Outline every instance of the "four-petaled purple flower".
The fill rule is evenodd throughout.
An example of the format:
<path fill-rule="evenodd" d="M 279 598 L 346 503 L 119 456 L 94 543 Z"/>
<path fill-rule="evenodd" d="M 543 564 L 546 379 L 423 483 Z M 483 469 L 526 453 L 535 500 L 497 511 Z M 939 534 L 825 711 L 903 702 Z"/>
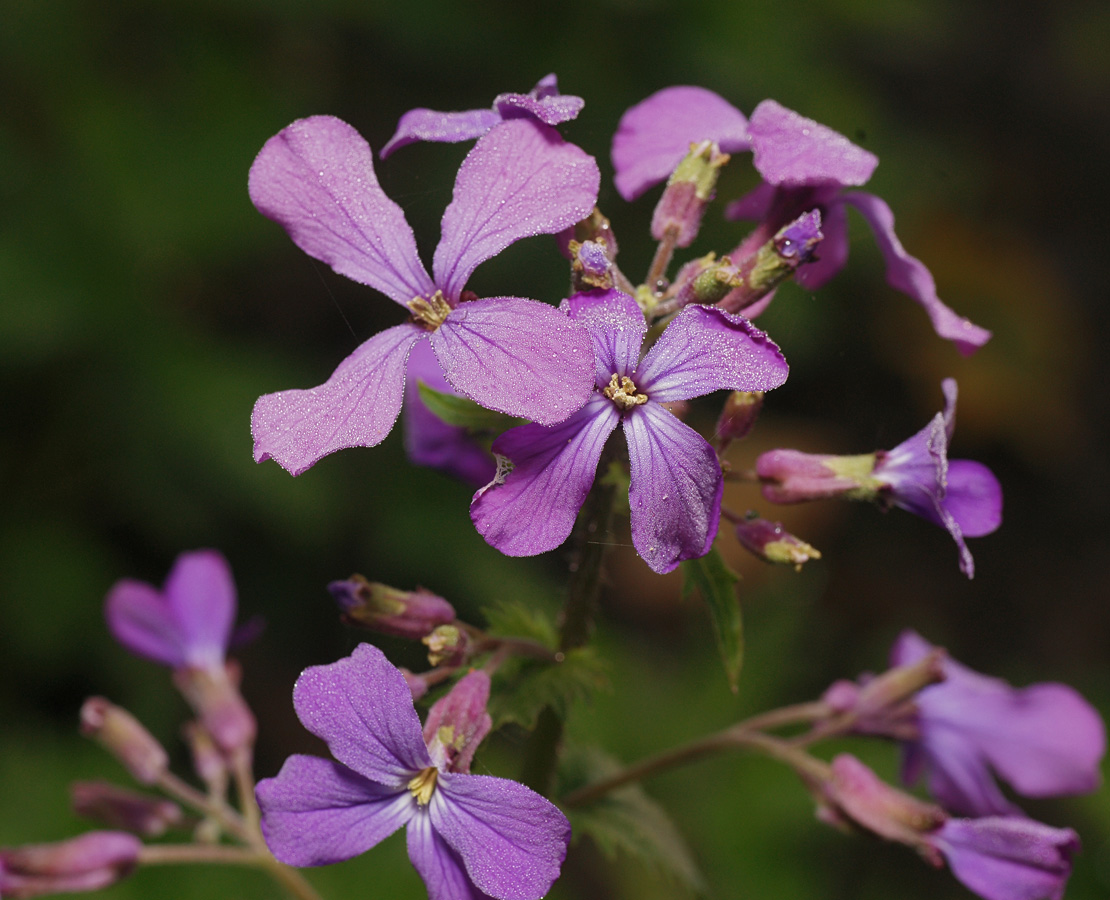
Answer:
<path fill-rule="evenodd" d="M 1043 683 L 1016 690 L 1003 680 L 984 676 L 946 657 L 942 662 L 945 681 L 922 689 L 915 698 L 919 739 L 905 744 L 903 776 L 908 784 L 926 772 L 930 792 L 950 811 L 971 816 L 1020 815 L 1020 810 L 1002 794 L 991 772 L 996 773 L 1024 796 L 1039 797 L 1090 792 L 1100 783 L 1099 765 L 1106 748 L 1105 727 L 1097 712 L 1073 688 L 1057 683 Z M 934 647 L 911 630 L 901 634 L 891 653 L 891 665 L 900 666 L 915 662 L 931 652 Z"/>
<path fill-rule="evenodd" d="M 266 842 L 278 860 L 297 866 L 323 865 L 355 857 L 406 825 L 409 858 L 425 882 L 432 900 L 472 900 L 485 895 L 503 900 L 535 900 L 545 895 L 558 875 L 571 833 L 568 821 L 554 805 L 525 786 L 503 778 L 466 774 L 473 748 L 490 727 L 483 705 L 489 682 L 482 672 L 466 676 L 429 716 L 429 734 L 425 740 L 406 680 L 377 648 L 362 643 L 349 658 L 305 670 L 294 687 L 294 703 L 299 718 L 310 731 L 324 739 L 336 761 L 300 755 L 290 757 L 275 778 L 263 780 L 256 788 Z"/>
<path fill-rule="evenodd" d="M 492 445 L 499 459 L 499 475 L 473 497 L 470 516 L 485 540 L 508 556 L 528 556 L 555 548 L 570 534 L 577 513 L 593 482 L 604 444 L 619 423 L 623 427 L 628 446 L 631 475 L 629 498 L 633 542 L 639 555 L 657 572 L 670 572 L 683 560 L 702 556 L 709 550 L 718 528 L 723 481 L 716 452 L 702 437 L 670 413 L 662 404 L 697 397 L 718 390 L 768 390 L 784 383 L 789 369 L 777 346 L 742 317 L 696 304 L 682 310 L 641 362 L 640 351 L 647 324 L 634 299 L 616 290 L 577 294 L 563 304 L 571 320 L 585 324 L 593 339 L 596 359 L 595 391 L 583 408 L 558 426 L 524 425 L 506 431 Z"/>
<path fill-rule="evenodd" d="M 410 110 L 401 117 L 394 135 L 379 152 L 382 160 L 401 147 L 418 141 L 441 142 L 460 142 L 479 138 L 502 121 L 515 118 L 530 117 L 551 126 L 575 119 L 585 104 L 581 97 L 559 94 L 556 76 L 552 73 L 541 79 L 527 94 L 513 93 L 502 93 L 495 98 L 492 108 L 452 112 L 441 112 L 423 108 Z"/>
<path fill-rule="evenodd" d="M 461 165 L 429 276 L 418 258 L 414 236 L 400 208 L 385 195 L 375 178 L 371 148 L 352 126 L 332 117 L 320 116 L 296 121 L 267 142 L 252 166 L 249 183 L 251 199 L 263 214 L 281 224 L 300 248 L 343 275 L 376 288 L 411 312 L 411 318 L 368 339 L 343 361 L 325 384 L 308 390 L 289 390 L 260 397 L 252 415 L 256 462 L 272 458 L 296 476 L 327 454 L 346 447 L 376 445 L 389 433 L 401 407 L 407 358 L 414 345 L 427 338 L 449 384 L 484 406 L 547 424 L 561 421 L 582 405 L 590 392 L 590 344 L 585 331 L 547 304 L 516 297 L 473 299 L 462 290 L 475 268 L 524 236 L 559 232 L 585 217 L 594 206 L 600 176 L 595 161 L 576 146 L 563 142 L 554 129 L 528 118 L 502 122 L 480 139 Z"/>

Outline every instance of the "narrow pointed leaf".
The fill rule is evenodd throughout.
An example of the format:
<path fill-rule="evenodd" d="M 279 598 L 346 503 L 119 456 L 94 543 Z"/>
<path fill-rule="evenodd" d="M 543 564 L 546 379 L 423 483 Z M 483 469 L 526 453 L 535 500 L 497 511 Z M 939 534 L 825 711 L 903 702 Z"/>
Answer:
<path fill-rule="evenodd" d="M 743 659 L 743 633 L 741 609 L 735 589 L 740 577 L 729 568 L 715 549 L 703 557 L 685 561 L 682 565 L 684 579 L 683 592 L 684 598 L 696 592 L 702 597 L 709 611 L 730 688 L 735 693 L 738 689 L 738 681 Z"/>

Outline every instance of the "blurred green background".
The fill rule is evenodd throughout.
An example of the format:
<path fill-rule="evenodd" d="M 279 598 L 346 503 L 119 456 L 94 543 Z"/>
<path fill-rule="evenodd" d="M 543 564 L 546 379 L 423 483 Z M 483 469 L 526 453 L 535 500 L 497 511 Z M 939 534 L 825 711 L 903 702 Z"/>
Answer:
<path fill-rule="evenodd" d="M 550 70 L 588 105 L 564 133 L 600 159 L 603 209 L 615 222 L 625 272 L 643 273 L 651 254 L 645 232 L 656 193 L 627 207 L 613 191 L 607 146 L 622 110 L 667 84 L 703 84 L 748 112 L 767 96 L 835 128 L 881 157 L 870 187 L 893 206 L 904 245 L 930 267 L 948 304 L 996 334 L 971 361 L 934 336 L 918 306 L 888 288 L 866 226 L 854 219 L 851 263 L 817 298 L 789 286 L 761 321 L 792 362 L 791 380 L 770 397 L 759 430 L 732 458 L 741 465 L 772 445 L 851 454 L 900 443 L 939 409 L 942 377 L 960 380 L 960 413 L 953 453 L 991 464 L 1007 492 L 1004 528 L 972 544 L 979 574 L 965 581 L 948 535 L 911 516 L 847 504 L 773 509 L 750 490 L 729 490 L 729 504 L 779 518 L 826 554 L 799 576 L 743 559 L 725 532 L 717 544 L 742 570 L 749 653 L 738 696 L 728 693 L 701 606 L 679 602 L 676 577 L 656 578 L 624 546 L 615 554 L 599 631 L 613 686 L 572 718 L 570 732 L 628 760 L 767 707 L 812 698 L 834 679 L 881 667 L 895 634 L 912 626 L 971 666 L 1014 681 L 1064 680 L 1110 710 L 1107 484 L 1106 221 L 1110 118 L 1110 7 L 1096 0 L 989 2 L 985 0 L 748 0 L 395 3 L 341 0 L 102 2 L 7 0 L 0 40 L 0 845 L 63 838 L 84 827 L 67 811 L 66 786 L 74 778 L 123 779 L 119 767 L 74 733 L 82 698 L 99 692 L 132 709 L 185 761 L 177 730 L 185 714 L 166 673 L 114 646 L 102 624 L 102 595 L 122 575 L 160 582 L 181 549 L 220 547 L 237 573 L 242 616 L 265 616 L 265 635 L 242 653 L 245 694 L 260 716 L 259 774 L 273 774 L 289 751 L 316 749 L 291 712 L 290 687 L 301 668 L 345 655 L 359 639 L 339 625 L 324 584 L 354 571 L 407 588 L 420 583 L 448 597 L 466 617 L 495 599 L 559 600 L 566 559 L 505 560 L 476 537 L 466 512 L 470 489 L 405 463 L 398 429 L 381 447 L 331 456 L 299 479 L 251 460 L 249 410 L 261 392 L 319 383 L 361 339 L 399 320 L 391 302 L 311 261 L 249 204 L 245 174 L 263 141 L 296 117 L 324 112 L 344 117 L 380 148 L 406 109 L 484 107 L 499 91 L 525 90 Z M 712 760 L 647 784 L 691 842 L 713 898 L 960 898 L 971 894 L 903 849 L 841 835 L 813 821 L 811 803 L 790 774 L 760 759 Z M 409 146 L 377 168 L 384 187 L 405 209 L 429 260 L 463 146 Z M 1085 842 L 1067 896 L 1092 899 L 1110 893 L 1110 803 L 1103 794 L 1024 806 L 1038 818 L 1078 828 Z M 312 875 L 328 897 L 424 897 L 398 836 L 363 858 Z M 278 891 L 254 872 L 143 871 L 104 897 L 270 897 Z M 565 270 L 546 239 L 532 239 L 479 270 L 471 285 L 557 301 L 565 291 Z M 679 889 L 624 860 L 613 864 L 584 848 L 552 897 L 674 897 Z M 711 212 L 693 253 L 731 248 L 741 233 Z M 484 767 L 511 776 L 519 733 L 490 746 Z M 889 777 L 897 769 L 894 748 L 847 743 Z M 739 156 L 720 187 L 730 197 L 755 182 L 747 159 Z M 693 409 L 694 424 L 713 421 L 709 402 Z"/>

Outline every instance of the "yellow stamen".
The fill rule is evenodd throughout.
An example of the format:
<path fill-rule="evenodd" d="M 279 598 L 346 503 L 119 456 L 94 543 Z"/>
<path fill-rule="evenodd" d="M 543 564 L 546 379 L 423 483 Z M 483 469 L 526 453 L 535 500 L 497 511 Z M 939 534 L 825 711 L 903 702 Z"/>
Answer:
<path fill-rule="evenodd" d="M 426 806 L 430 801 L 437 783 L 438 771 L 435 767 L 429 767 L 419 773 L 408 782 L 407 786 L 420 806 Z"/>
<path fill-rule="evenodd" d="M 437 290 L 430 298 L 416 297 L 406 304 L 411 311 L 414 322 L 431 331 L 435 331 L 445 320 L 452 310 L 441 292 Z"/>
<path fill-rule="evenodd" d="M 609 384 L 603 391 L 604 395 L 612 401 L 619 409 L 624 410 L 646 403 L 649 399 L 646 394 L 638 393 L 633 381 L 626 376 L 620 377 L 614 373 Z"/>

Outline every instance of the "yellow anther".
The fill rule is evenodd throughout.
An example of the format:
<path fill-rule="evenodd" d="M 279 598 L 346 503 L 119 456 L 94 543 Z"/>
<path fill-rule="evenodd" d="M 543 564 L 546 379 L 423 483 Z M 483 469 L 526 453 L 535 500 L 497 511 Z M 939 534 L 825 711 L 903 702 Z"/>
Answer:
<path fill-rule="evenodd" d="M 430 801 L 437 783 L 438 771 L 435 767 L 430 767 L 421 771 L 408 782 L 407 786 L 420 806 L 426 806 Z"/>
<path fill-rule="evenodd" d="M 610 382 L 603 390 L 604 395 L 614 403 L 621 411 L 646 403 L 649 399 L 647 395 L 638 392 L 634 383 L 628 376 L 619 376 L 614 373 L 611 378 Z"/>
<path fill-rule="evenodd" d="M 452 308 L 445 299 L 441 291 L 437 291 L 429 298 L 415 297 L 405 305 L 412 311 L 412 317 L 415 322 L 431 332 L 437 330 L 451 312 Z"/>

